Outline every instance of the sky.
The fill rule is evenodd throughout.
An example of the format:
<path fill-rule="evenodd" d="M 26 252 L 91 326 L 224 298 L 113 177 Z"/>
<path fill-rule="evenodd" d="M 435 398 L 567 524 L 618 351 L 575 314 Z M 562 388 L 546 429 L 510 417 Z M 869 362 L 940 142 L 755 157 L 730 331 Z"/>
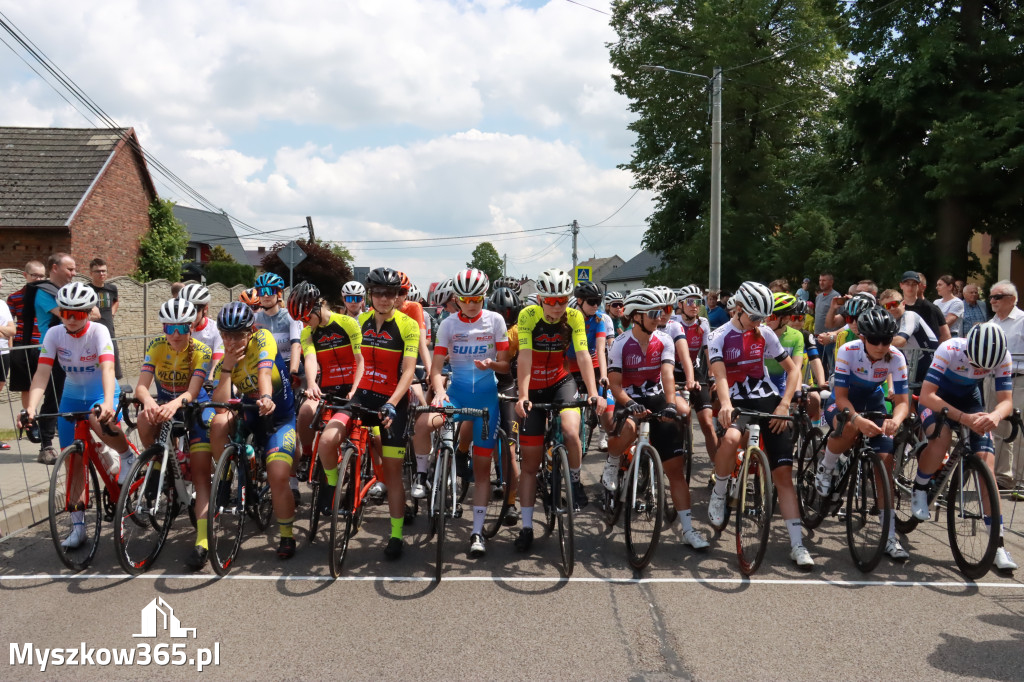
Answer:
<path fill-rule="evenodd" d="M 567 227 L 574 219 L 584 226 L 578 241 L 579 260 L 617 255 L 626 260 L 636 255 L 653 205 L 650 192 L 634 192 L 632 174 L 616 167 L 629 160 L 633 139 L 627 100 L 614 92 L 607 47 L 616 38 L 608 23 L 608 0 L 554 0 L 348 0 L 339 3 L 212 0 L 160 3 L 124 0 L 84 3 L 79 0 L 0 0 L 0 11 L 120 126 L 134 127 L 144 149 L 219 209 L 268 235 L 246 240 L 247 228 L 237 230 L 247 249 L 305 235 L 305 216 L 312 216 L 317 238 L 340 241 L 355 255 L 355 265 L 403 269 L 421 287 L 463 269 L 477 243 L 489 240 L 508 260 L 508 274 L 532 276 L 549 267 L 571 268 L 571 243 Z M 98 119 L 73 108 L 21 59 L 26 53 L 0 44 L 0 126 L 95 127 Z M 205 208 L 151 167 L 159 195 L 196 208 Z"/>

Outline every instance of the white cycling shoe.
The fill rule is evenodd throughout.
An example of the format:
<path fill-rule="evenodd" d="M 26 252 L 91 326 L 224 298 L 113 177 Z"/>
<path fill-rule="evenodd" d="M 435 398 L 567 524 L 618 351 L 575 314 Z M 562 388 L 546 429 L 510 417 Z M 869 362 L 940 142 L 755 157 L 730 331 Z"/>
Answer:
<path fill-rule="evenodd" d="M 82 545 L 86 540 L 85 524 L 74 523 L 72 532 L 61 542 L 61 547 L 67 550 L 76 549 Z"/>
<path fill-rule="evenodd" d="M 994 564 L 997 569 L 1004 571 L 1011 571 L 1015 570 L 1019 567 L 1012 559 L 1004 547 L 999 547 L 996 552 Z"/>
<path fill-rule="evenodd" d="M 910 555 L 902 546 L 896 537 L 889 537 L 886 543 L 885 550 L 885 554 L 895 561 L 904 561 L 908 560 Z"/>
<path fill-rule="evenodd" d="M 710 497 L 708 508 L 708 514 L 710 523 L 714 526 L 721 526 L 725 518 L 726 502 L 726 496 L 717 494 L 713 491 Z"/>
<path fill-rule="evenodd" d="M 614 461 L 606 461 L 606 463 L 602 475 L 602 483 L 606 490 L 613 493 L 617 490 L 617 484 L 619 465 L 617 459 Z"/>
<path fill-rule="evenodd" d="M 819 464 L 815 478 L 815 490 L 821 497 L 825 497 L 830 493 L 832 485 L 833 470 L 826 468 L 824 464 Z"/>
<path fill-rule="evenodd" d="M 797 566 L 804 569 L 808 569 L 813 567 L 815 563 L 808 550 L 802 545 L 797 545 L 791 549 L 791 559 L 795 562 Z"/>
<path fill-rule="evenodd" d="M 927 499 L 927 491 L 914 489 L 912 493 L 911 504 L 911 510 L 914 517 L 921 521 L 926 521 L 930 519 L 930 506 Z"/>
<path fill-rule="evenodd" d="M 696 550 L 704 550 L 709 547 L 709 543 L 701 532 L 700 532 L 692 528 L 689 530 L 684 532 L 681 536 L 681 543 L 685 546 L 689 546 Z"/>

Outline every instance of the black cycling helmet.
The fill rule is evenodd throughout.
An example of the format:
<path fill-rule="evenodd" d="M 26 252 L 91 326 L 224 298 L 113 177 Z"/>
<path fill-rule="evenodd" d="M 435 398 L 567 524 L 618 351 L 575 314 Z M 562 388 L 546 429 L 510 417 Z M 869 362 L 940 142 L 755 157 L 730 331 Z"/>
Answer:
<path fill-rule="evenodd" d="M 318 305 L 321 298 L 321 293 L 318 287 L 309 282 L 302 282 L 295 287 L 291 292 L 289 296 L 287 305 L 289 313 L 294 320 L 305 321 L 311 312 L 315 310 Z"/>
<path fill-rule="evenodd" d="M 505 319 L 507 327 L 517 323 L 519 313 L 522 308 L 522 302 L 519 296 L 511 288 L 505 287 L 500 287 L 495 290 L 488 301 L 488 308 L 493 311 L 499 313 Z"/>
<path fill-rule="evenodd" d="M 603 296 L 602 292 L 596 284 L 592 282 L 582 282 L 576 286 L 573 293 L 574 297 L 578 299 L 597 298 L 602 298 Z"/>
<path fill-rule="evenodd" d="M 224 306 L 217 315 L 217 326 L 220 331 L 227 332 L 250 331 L 253 327 L 255 323 L 255 315 L 252 309 L 247 305 L 240 301 L 233 301 Z"/>
<path fill-rule="evenodd" d="M 383 267 L 373 269 L 369 272 L 366 278 L 366 287 L 370 288 L 375 286 L 380 287 L 392 287 L 397 289 L 402 286 L 402 277 L 400 273 L 394 269 Z"/>
<path fill-rule="evenodd" d="M 884 307 L 878 306 L 874 306 L 860 313 L 857 319 L 857 329 L 860 334 L 869 337 L 889 337 L 894 335 L 898 328 L 898 323 Z"/>

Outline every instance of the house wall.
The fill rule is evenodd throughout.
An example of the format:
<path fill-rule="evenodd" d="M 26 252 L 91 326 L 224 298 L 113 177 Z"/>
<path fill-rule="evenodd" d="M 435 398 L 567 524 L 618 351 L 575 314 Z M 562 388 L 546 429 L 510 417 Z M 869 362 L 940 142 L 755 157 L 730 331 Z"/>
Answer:
<path fill-rule="evenodd" d="M 0 268 L 15 268 L 19 270 L 30 260 L 37 260 L 44 263 L 51 253 L 63 251 L 68 252 L 71 248 L 71 239 L 67 228 L 49 228 L 28 227 L 24 228 L 5 228 L 0 231 Z"/>
<path fill-rule="evenodd" d="M 616 291 L 625 294 L 634 289 L 645 286 L 643 280 L 636 279 L 638 280 L 630 280 L 610 282 L 606 282 L 607 286 L 607 291 Z"/>

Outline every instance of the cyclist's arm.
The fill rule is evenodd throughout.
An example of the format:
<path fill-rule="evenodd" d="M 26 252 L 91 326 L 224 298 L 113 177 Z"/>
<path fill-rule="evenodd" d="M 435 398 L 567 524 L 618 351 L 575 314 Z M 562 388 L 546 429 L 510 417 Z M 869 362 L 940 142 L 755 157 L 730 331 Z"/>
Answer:
<path fill-rule="evenodd" d="M 891 419 L 897 427 L 905 420 L 909 413 L 909 393 L 896 394 L 892 397 L 893 411 Z"/>
<path fill-rule="evenodd" d="M 432 359 L 427 343 L 427 333 L 426 329 L 422 328 L 419 331 L 419 341 L 418 343 L 419 355 L 423 363 L 425 370 L 429 371 L 432 367 L 431 361 Z"/>
<path fill-rule="evenodd" d="M 154 379 L 154 374 L 144 368 L 140 373 L 138 381 L 134 390 L 134 395 L 139 401 L 144 409 L 157 406 L 155 399 L 151 396 L 151 386 Z"/>
<path fill-rule="evenodd" d="M 615 400 L 616 405 L 626 405 L 631 399 L 624 390 L 622 384 L 622 372 L 613 370 L 608 374 L 609 384 L 609 388 Z"/>
<path fill-rule="evenodd" d="M 353 377 L 352 388 L 348 396 L 346 396 L 350 399 L 354 396 L 364 373 L 365 366 L 364 359 L 361 352 L 356 352 L 354 357 L 355 359 L 355 369 Z"/>
<path fill-rule="evenodd" d="M 607 356 L 606 348 L 607 346 L 607 336 L 598 336 L 596 340 L 596 344 L 598 364 L 598 381 L 608 381 Z"/>
<path fill-rule="evenodd" d="M 532 348 L 525 348 L 520 345 L 518 356 L 517 374 L 518 384 L 518 392 L 520 400 L 527 400 L 529 395 L 529 389 L 532 367 Z"/>
<path fill-rule="evenodd" d="M 294 340 L 290 343 L 291 353 L 289 363 L 290 364 L 289 373 L 293 376 L 298 374 L 299 367 L 302 357 L 302 351 L 300 343 Z"/>
<path fill-rule="evenodd" d="M 669 405 L 673 405 L 671 398 L 675 395 L 676 389 L 675 380 L 674 363 L 667 363 L 663 362 L 661 366 L 661 380 L 666 397 L 669 398 Z"/>
<path fill-rule="evenodd" d="M 846 385 L 841 386 L 837 384 L 832 392 L 832 396 L 838 413 L 845 409 L 849 409 L 851 416 L 851 421 L 857 418 L 857 412 L 849 398 L 849 389 Z"/>
<path fill-rule="evenodd" d="M 575 355 L 582 379 L 589 395 L 594 396 L 598 395 L 596 388 L 594 370 L 591 357 L 588 350 L 575 350 Z"/>
<path fill-rule="evenodd" d="M 257 401 L 260 406 L 259 412 L 262 417 L 269 414 L 276 408 L 272 398 L 265 397 L 273 395 L 272 367 L 260 367 L 257 371 L 257 383 L 260 396 Z"/>
<path fill-rule="evenodd" d="M 819 357 L 809 359 L 809 364 L 811 369 L 811 373 L 817 387 L 823 388 L 827 385 L 827 381 L 825 375 L 822 363 Z"/>
<path fill-rule="evenodd" d="M 436 345 L 433 361 L 430 365 L 429 378 L 429 386 L 433 389 L 435 398 L 446 395 L 444 378 L 442 374 L 442 370 L 444 365 L 444 358 L 446 354 L 444 347 Z"/>
<path fill-rule="evenodd" d="M 226 352 L 219 365 L 219 379 L 212 393 L 212 401 L 224 403 L 228 402 L 231 398 L 232 372 L 235 364 L 229 359 L 229 355 Z"/>
<path fill-rule="evenodd" d="M 23 406 L 31 414 L 35 414 L 37 408 L 41 401 L 46 387 L 50 379 L 52 371 L 52 366 L 48 364 L 39 363 L 33 377 L 30 388 L 27 394 L 23 394 Z"/>
<path fill-rule="evenodd" d="M 415 377 L 416 361 L 416 356 L 406 356 L 402 358 L 401 371 L 401 375 L 394 392 L 387 402 L 397 406 L 406 395 L 410 389 L 412 382 Z"/>
<path fill-rule="evenodd" d="M 726 365 L 722 360 L 717 360 L 710 364 L 709 370 L 714 379 L 715 389 L 719 399 L 719 420 L 723 427 L 728 427 L 731 423 L 731 414 L 732 408 L 727 377 Z"/>
<path fill-rule="evenodd" d="M 690 358 L 688 343 L 684 335 L 675 341 L 675 353 L 682 367 L 687 386 L 694 384 L 694 369 L 691 357 Z M 670 395 L 674 395 L 674 391 L 669 394 L 666 386 L 666 392 Z"/>

